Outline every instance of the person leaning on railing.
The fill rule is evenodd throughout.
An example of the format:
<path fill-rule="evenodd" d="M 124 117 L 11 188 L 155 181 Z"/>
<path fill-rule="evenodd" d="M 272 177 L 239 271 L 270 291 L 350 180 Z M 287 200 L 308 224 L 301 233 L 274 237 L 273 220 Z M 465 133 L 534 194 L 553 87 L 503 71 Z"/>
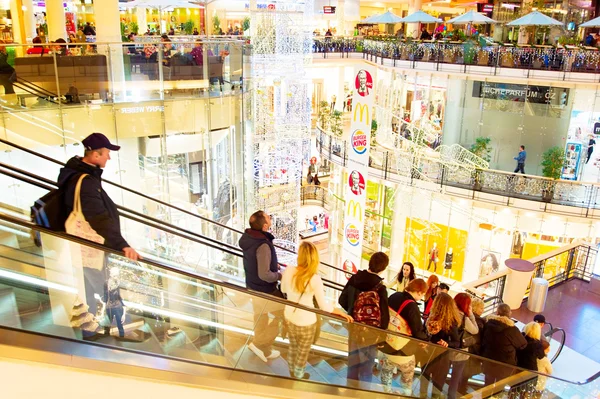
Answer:
<path fill-rule="evenodd" d="M 43 55 L 48 52 L 47 51 L 46 47 L 42 44 L 42 39 L 38 36 L 37 36 L 32 40 L 33 46 L 28 49 L 27 49 L 26 53 L 29 55 Z"/>

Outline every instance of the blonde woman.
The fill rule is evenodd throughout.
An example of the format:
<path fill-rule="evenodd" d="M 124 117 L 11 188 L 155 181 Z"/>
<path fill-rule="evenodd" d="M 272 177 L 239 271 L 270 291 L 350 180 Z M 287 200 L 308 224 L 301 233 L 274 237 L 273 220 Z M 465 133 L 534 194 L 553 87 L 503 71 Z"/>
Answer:
<path fill-rule="evenodd" d="M 287 295 L 287 299 L 292 302 L 297 303 L 306 307 L 313 308 L 313 299 L 316 299 L 319 309 L 341 316 L 349 322 L 353 321 L 352 317 L 338 309 L 334 309 L 332 305 L 325 301 L 323 281 L 318 274 L 319 254 L 313 243 L 304 242 L 299 246 L 297 267 L 288 267 L 282 276 L 281 291 Z M 307 379 L 311 377 L 304 371 L 317 328 L 317 317 L 315 313 L 299 309 L 292 306 L 286 306 L 284 313 L 290 343 L 288 351 L 288 365 L 291 377 Z"/>
<path fill-rule="evenodd" d="M 541 325 L 534 321 L 526 324 L 523 330 L 523 335 L 527 342 L 527 346 L 517 352 L 517 364 L 519 367 L 535 371 L 538 371 L 537 360 L 544 358 L 545 354 L 541 341 Z"/>

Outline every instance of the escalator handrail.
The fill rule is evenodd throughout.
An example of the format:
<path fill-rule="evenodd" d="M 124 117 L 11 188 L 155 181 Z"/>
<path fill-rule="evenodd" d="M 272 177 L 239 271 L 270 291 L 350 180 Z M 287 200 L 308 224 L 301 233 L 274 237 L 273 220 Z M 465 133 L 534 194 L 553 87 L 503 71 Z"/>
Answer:
<path fill-rule="evenodd" d="M 180 275 L 210 284 L 242 293 L 248 295 L 313 313 L 326 317 L 334 319 L 344 320 L 343 318 L 332 313 L 326 312 L 317 308 L 309 308 L 298 303 L 289 301 L 267 294 L 252 290 L 230 283 L 213 279 L 186 271 L 177 269 L 159 262 L 147 259 L 140 259 L 137 263 L 144 263 L 152 267 L 168 272 Z M 46 234 L 87 247 L 99 250 L 105 253 L 117 255 L 123 257 L 123 252 L 114 250 L 93 242 L 74 236 L 63 233 L 59 233 L 36 225 L 13 216 L 7 215 L 0 212 L 0 220 L 4 221 L 42 233 Z M 534 371 L 527 370 L 472 354 L 467 354 L 483 361 L 532 373 L 540 374 Z M 549 376 L 556 380 L 576 385 L 583 385 L 593 381 L 600 376 L 600 371 L 582 382 L 570 381 L 559 377 Z M 384 333 L 390 335 L 394 335 L 405 338 L 406 336 L 397 332 L 387 330 L 383 331 L 375 327 L 361 324 L 361 328 L 372 329 L 374 333 Z M 459 353 L 463 355 L 467 353 L 458 349 L 450 348 L 443 348 L 446 350 Z M 430 345 L 442 347 L 434 343 L 428 342 L 427 345 Z M 418 339 L 409 337 L 410 340 L 420 341 Z"/>
<path fill-rule="evenodd" d="M 552 364 L 556 360 L 561 353 L 564 347 L 566 339 L 566 332 L 564 329 L 560 328 L 551 328 L 550 331 L 543 335 L 548 338 L 551 337 L 554 333 L 558 332 L 562 333 L 562 338 L 560 341 L 560 347 L 550 361 Z"/>
<path fill-rule="evenodd" d="M 37 91 L 37 93 L 29 93 L 34 94 L 46 97 L 58 97 L 57 93 L 53 93 L 46 89 L 40 86 L 36 85 L 29 81 L 20 77 L 17 77 L 17 81 L 15 82 L 14 83 L 24 86 L 33 91 Z"/>
<path fill-rule="evenodd" d="M 244 232 L 234 228 L 205 217 L 194 213 L 174 205 L 147 195 L 106 179 L 101 179 L 105 182 L 118 188 L 142 197 L 146 199 L 176 210 L 186 214 L 205 221 L 220 227 L 242 235 Z M 11 146 L 17 149 L 62 166 L 66 164 L 62 162 L 32 150 L 11 142 L 0 137 L 0 143 Z M 324 262 L 319 262 L 323 265 L 347 274 L 354 274 L 354 273 Z M 282 246 L 274 245 L 279 249 L 295 254 L 297 252 Z"/>
<path fill-rule="evenodd" d="M 200 234 L 191 232 L 177 226 L 164 223 L 158 219 L 147 216 L 120 206 L 117 206 L 118 209 L 122 209 L 128 212 L 141 216 L 141 218 L 136 217 L 120 212 L 121 216 L 134 221 L 169 233 L 212 248 L 223 251 L 231 255 L 239 257 L 243 256 L 239 247 L 234 247 L 211 238 Z M 25 171 L 20 171 L 24 174 L 33 178 L 37 178 L 45 183 L 33 181 L 26 177 L 16 175 L 13 173 L 2 170 L 1 168 L 5 168 L 13 170 L 20 170 L 11 166 L 7 166 L 0 162 L 0 173 L 38 187 L 44 189 L 50 190 L 56 187 L 56 182 L 37 176 Z M 322 277 L 324 285 L 340 292 L 344 286 L 336 282 Z M 173 229 L 182 230 L 185 234 L 175 231 Z M 189 234 L 196 237 L 190 237 L 186 235 Z M 50 186 L 43 184 L 48 183 Z"/>

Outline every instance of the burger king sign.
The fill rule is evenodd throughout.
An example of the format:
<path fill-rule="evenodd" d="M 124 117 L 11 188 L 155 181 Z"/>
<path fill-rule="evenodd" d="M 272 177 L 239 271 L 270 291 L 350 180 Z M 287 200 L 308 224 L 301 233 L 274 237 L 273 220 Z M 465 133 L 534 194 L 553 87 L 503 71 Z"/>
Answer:
<path fill-rule="evenodd" d="M 353 223 L 349 223 L 345 228 L 345 237 L 348 243 L 352 246 L 356 246 L 359 244 L 360 240 L 360 231 L 358 227 L 358 226 Z"/>
<path fill-rule="evenodd" d="M 367 150 L 367 136 L 362 130 L 358 129 L 352 133 L 351 138 L 351 144 L 354 151 L 358 154 L 364 154 Z"/>

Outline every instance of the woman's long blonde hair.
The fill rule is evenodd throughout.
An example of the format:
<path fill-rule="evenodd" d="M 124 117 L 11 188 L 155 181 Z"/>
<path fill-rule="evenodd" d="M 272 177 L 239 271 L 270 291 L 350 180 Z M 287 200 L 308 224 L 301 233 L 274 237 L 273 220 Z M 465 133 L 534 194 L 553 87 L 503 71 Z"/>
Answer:
<path fill-rule="evenodd" d="M 443 292 L 437 295 L 433 303 L 427 323 L 437 322 L 441 330 L 448 331 L 451 329 L 453 324 L 460 326 L 462 321 L 456 303 L 450 295 Z"/>
<path fill-rule="evenodd" d="M 534 321 L 525 325 L 523 331 L 525 335 L 536 340 L 540 340 L 541 338 L 541 325 Z"/>
<path fill-rule="evenodd" d="M 320 263 L 318 251 L 315 245 L 309 242 L 302 242 L 298 250 L 297 270 L 293 280 L 294 287 L 297 292 L 303 292 L 307 286 L 310 280 L 318 271 L 319 263 Z"/>

